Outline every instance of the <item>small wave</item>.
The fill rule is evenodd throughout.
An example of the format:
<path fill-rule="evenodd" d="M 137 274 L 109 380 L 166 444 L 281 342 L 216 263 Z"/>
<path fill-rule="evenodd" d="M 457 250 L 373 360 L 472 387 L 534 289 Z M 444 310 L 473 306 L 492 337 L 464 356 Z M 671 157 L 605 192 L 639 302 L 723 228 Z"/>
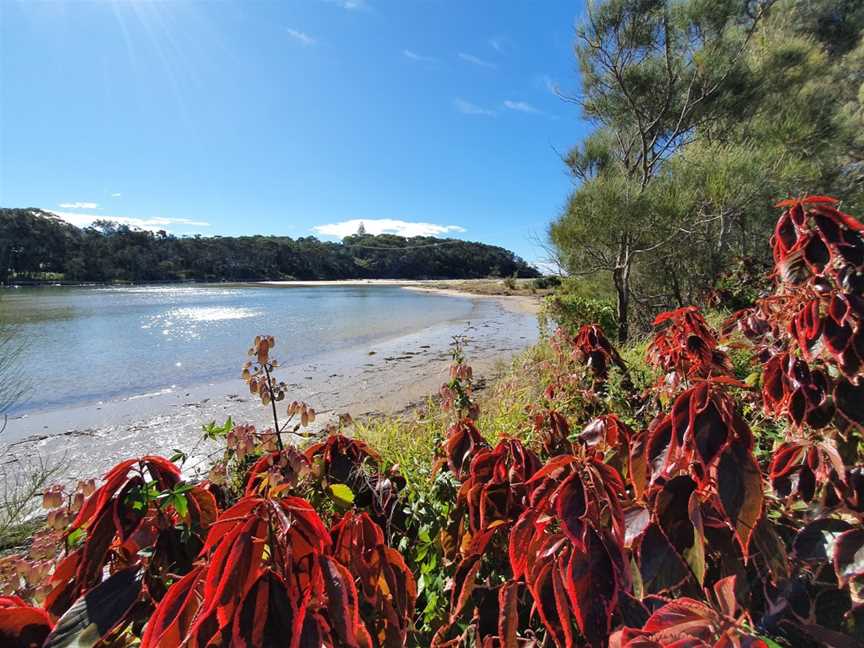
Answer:
<path fill-rule="evenodd" d="M 165 388 L 157 391 L 133 395 L 126 398 L 125 400 L 136 400 L 145 398 L 149 398 L 168 394 L 173 393 L 173 388 Z"/>

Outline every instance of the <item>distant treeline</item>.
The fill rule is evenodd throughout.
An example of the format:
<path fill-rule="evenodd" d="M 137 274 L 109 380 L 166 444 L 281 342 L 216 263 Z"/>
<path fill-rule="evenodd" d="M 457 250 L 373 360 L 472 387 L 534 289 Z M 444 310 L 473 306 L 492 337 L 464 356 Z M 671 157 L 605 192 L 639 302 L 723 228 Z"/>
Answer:
<path fill-rule="evenodd" d="M 0 282 L 49 278 L 75 282 L 150 281 L 230 281 L 296 279 L 300 280 L 370 278 L 426 279 L 437 278 L 473 278 L 497 276 L 537 277 L 539 273 L 515 254 L 500 247 L 454 239 L 358 234 L 347 237 L 340 243 L 321 241 L 314 237 L 251 236 L 235 237 L 176 237 L 164 231 L 143 231 L 108 221 L 97 221 L 90 228 L 78 228 L 43 210 L 0 208 Z"/>

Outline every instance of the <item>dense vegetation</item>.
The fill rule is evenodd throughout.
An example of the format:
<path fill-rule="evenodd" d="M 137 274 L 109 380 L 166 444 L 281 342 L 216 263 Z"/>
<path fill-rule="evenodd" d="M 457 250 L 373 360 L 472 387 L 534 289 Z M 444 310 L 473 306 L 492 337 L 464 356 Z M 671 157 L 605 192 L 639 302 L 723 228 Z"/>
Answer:
<path fill-rule="evenodd" d="M 537 277 L 539 273 L 516 255 L 500 247 L 452 239 L 359 234 L 347 237 L 340 243 L 321 241 L 313 237 L 292 238 L 272 236 L 221 237 L 175 237 L 163 231 L 152 233 L 109 222 L 96 222 L 93 227 L 81 229 L 66 223 L 50 213 L 36 209 L 0 209 L 0 281 L 50 278 L 81 282 L 144 281 L 232 281 L 289 279 L 310 280 L 369 278 L 427 279 L 440 278 L 477 278 L 491 276 Z"/>
<path fill-rule="evenodd" d="M 457 339 L 449 382 L 441 388 L 441 407 L 412 422 L 387 420 L 355 425 L 345 417 L 318 436 L 308 433 L 315 411 L 290 397 L 276 376 L 275 339 L 257 337 L 242 372 L 251 393 L 273 414 L 273 427 L 263 430 L 231 423 L 208 426 L 206 436 L 223 441 L 225 450 L 207 473 L 198 477 L 182 451 L 170 459 L 151 456 L 123 461 L 102 478 L 44 492 L 47 524 L 20 553 L 0 559 L 0 643 L 5 646 L 337 646 L 341 647 L 414 646 L 685 648 L 853 647 L 864 641 L 864 274 L 864 226 L 823 196 L 786 202 L 772 241 L 775 279 L 753 306 L 727 315 L 719 332 L 698 307 L 683 307 L 658 315 L 650 337 L 617 350 L 596 323 L 558 332 L 526 358 L 481 406 Z M 287 442 L 312 437 L 304 449 Z"/>
<path fill-rule="evenodd" d="M 563 266 L 573 274 L 598 276 L 617 311 L 617 339 L 626 340 L 633 321 L 644 331 L 657 311 L 702 300 L 718 276 L 733 270 L 740 262 L 758 270 L 771 262 L 760 243 L 771 233 L 770 205 L 806 187 L 815 192 L 845 197 L 844 208 L 857 214 L 864 205 L 864 3 L 855 0 L 606 0 L 588 4 L 588 15 L 579 27 L 576 45 L 582 88 L 575 100 L 596 129 L 565 158 L 576 183 L 565 209 L 549 231 Z"/>

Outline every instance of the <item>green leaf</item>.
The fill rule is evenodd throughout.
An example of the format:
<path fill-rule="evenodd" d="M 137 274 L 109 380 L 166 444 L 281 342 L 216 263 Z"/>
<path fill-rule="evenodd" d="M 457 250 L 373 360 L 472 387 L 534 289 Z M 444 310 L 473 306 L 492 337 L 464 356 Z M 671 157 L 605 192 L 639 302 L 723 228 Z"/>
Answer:
<path fill-rule="evenodd" d="M 759 637 L 763 642 L 767 644 L 768 648 L 782 648 L 782 646 L 773 640 L 768 637 L 764 635 L 759 635 Z"/>
<path fill-rule="evenodd" d="M 185 495 L 176 495 L 172 498 L 173 500 L 173 505 L 175 510 L 180 517 L 185 518 L 188 513 L 188 501 Z"/>
<path fill-rule="evenodd" d="M 754 371 L 747 376 L 744 381 L 748 387 L 755 387 L 760 386 L 762 380 L 762 375 L 761 371 Z"/>
<path fill-rule="evenodd" d="M 347 508 L 352 507 L 354 500 L 354 495 L 350 487 L 344 484 L 337 483 L 328 486 L 328 492 L 337 505 Z"/>
<path fill-rule="evenodd" d="M 70 545 L 75 545 L 79 541 L 85 537 L 86 532 L 83 528 L 79 527 L 69 534 L 68 541 Z"/>

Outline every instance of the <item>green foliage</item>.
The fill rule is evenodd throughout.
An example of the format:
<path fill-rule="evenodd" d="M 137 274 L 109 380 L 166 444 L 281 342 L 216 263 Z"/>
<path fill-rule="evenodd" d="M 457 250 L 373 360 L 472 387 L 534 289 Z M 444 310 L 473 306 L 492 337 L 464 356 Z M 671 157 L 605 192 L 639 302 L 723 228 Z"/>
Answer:
<path fill-rule="evenodd" d="M 49 272 L 68 281 L 170 281 L 185 280 L 206 281 L 305 280 L 369 278 L 433 279 L 438 278 L 483 278 L 496 272 L 507 276 L 536 277 L 540 274 L 515 254 L 499 247 L 454 239 L 358 234 L 347 237 L 340 243 L 320 241 L 313 237 L 292 238 L 272 236 L 217 237 L 176 237 L 163 231 L 152 233 L 109 222 L 99 222 L 85 229 L 79 229 L 42 210 L 0 208 L 0 282 L 44 279 Z"/>
<path fill-rule="evenodd" d="M 227 437 L 228 433 L 234 428 L 234 423 L 232 417 L 229 416 L 224 423 L 220 425 L 213 421 L 203 425 L 203 436 L 207 439 L 213 440 Z"/>
<path fill-rule="evenodd" d="M 845 195 L 847 209 L 853 210 L 864 201 L 864 43 L 861 38 L 864 22 L 861 4 L 847 0 L 736 2 L 605 0 L 592 5 L 580 28 L 576 48 L 582 72 L 582 109 L 599 127 L 569 153 L 566 162 L 579 183 L 558 220 L 550 227 L 550 236 L 566 268 L 574 273 L 595 272 L 607 278 L 616 289 L 621 338 L 633 313 L 643 331 L 656 311 L 701 302 L 738 259 L 752 259 L 760 267 L 769 259 L 764 241 L 770 236 L 774 221 L 770 205 L 805 188 L 815 193 Z M 734 295 L 744 301 L 754 295 Z"/>
<path fill-rule="evenodd" d="M 544 290 L 552 288 L 556 288 L 560 286 L 562 282 L 561 278 L 557 276 L 552 275 L 550 276 L 544 276 L 536 278 L 532 281 L 533 288 L 540 290 Z"/>
<path fill-rule="evenodd" d="M 558 293 L 546 297 L 544 303 L 545 315 L 556 323 L 573 334 L 583 325 L 589 323 L 597 323 L 606 331 L 614 331 L 617 327 L 617 317 L 614 304 L 611 300 L 586 297 L 580 295 L 563 293 Z"/>

